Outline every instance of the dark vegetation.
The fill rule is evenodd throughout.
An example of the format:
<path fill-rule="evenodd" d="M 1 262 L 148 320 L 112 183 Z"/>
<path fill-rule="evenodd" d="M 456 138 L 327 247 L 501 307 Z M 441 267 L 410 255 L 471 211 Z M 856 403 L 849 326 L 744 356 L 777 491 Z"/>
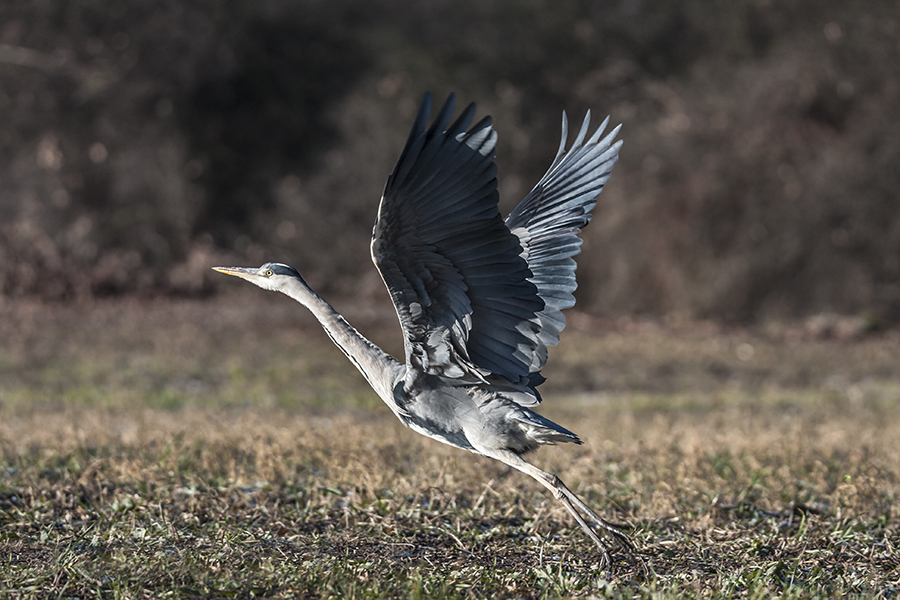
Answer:
<path fill-rule="evenodd" d="M 499 164 L 504 207 L 509 208 L 541 174 L 555 151 L 560 109 L 578 119 L 586 108 L 624 123 L 622 156 L 587 235 L 580 271 L 580 306 L 596 313 L 638 312 L 747 320 L 780 319 L 826 312 L 861 315 L 873 325 L 895 325 L 900 317 L 900 27 L 900 11 L 893 0 L 608 2 L 391 1 L 173 1 L 165 0 L 40 2 L 10 0 L 0 10 L 0 294 L 65 299 L 127 294 L 207 294 L 215 289 L 208 268 L 215 261 L 257 264 L 266 258 L 294 263 L 325 293 L 381 294 L 367 257 L 368 238 L 381 186 L 403 141 L 416 104 L 426 89 L 440 96 L 452 90 L 494 116 L 500 136 Z"/>

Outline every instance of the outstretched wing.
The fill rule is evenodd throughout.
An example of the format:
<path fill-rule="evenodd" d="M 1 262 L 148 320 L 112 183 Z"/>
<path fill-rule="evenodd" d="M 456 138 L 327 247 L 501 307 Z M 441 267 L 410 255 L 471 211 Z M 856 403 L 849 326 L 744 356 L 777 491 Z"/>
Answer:
<path fill-rule="evenodd" d="M 451 95 L 440 110 L 430 128 L 426 129 L 430 108 L 430 96 L 426 95 L 405 147 L 385 187 L 373 233 L 371 253 L 391 296 L 404 332 L 407 365 L 415 372 L 476 381 L 497 374 L 514 383 L 530 383 L 529 375 L 537 370 L 541 312 L 546 308 L 524 257 L 519 237 L 512 234 L 499 214 L 494 152 L 497 136 L 488 117 L 469 127 L 476 111 L 473 103 L 449 126 L 455 100 Z"/>
<path fill-rule="evenodd" d="M 504 222 L 519 239 L 530 273 L 527 280 L 535 285 L 545 306 L 537 314 L 540 324 L 537 362 L 533 367 L 537 372 L 545 365 L 547 355 L 545 347 L 557 344 L 566 322 L 561 310 L 573 306 L 575 302 L 573 294 L 577 286 L 575 275 L 576 263 L 572 257 L 579 252 L 582 241 L 578 236 L 579 231 L 590 222 L 591 213 L 617 159 L 621 141 L 613 141 L 621 126 L 616 127 L 606 136 L 600 139 L 609 121 L 608 117 L 586 142 L 590 118 L 589 111 L 570 150 L 565 150 L 568 133 L 567 117 L 563 113 L 562 137 L 558 152 L 548 171 L 534 188 L 508 216 Z"/>

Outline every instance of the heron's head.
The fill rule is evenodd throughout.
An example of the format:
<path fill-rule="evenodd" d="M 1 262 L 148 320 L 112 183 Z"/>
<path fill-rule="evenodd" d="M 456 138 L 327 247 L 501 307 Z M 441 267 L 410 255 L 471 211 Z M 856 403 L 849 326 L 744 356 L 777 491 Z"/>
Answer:
<path fill-rule="evenodd" d="M 281 263 L 266 263 L 257 268 L 233 267 L 212 267 L 215 271 L 244 279 L 264 289 L 279 291 L 284 290 L 288 282 L 302 279 L 298 272 L 292 267 Z"/>

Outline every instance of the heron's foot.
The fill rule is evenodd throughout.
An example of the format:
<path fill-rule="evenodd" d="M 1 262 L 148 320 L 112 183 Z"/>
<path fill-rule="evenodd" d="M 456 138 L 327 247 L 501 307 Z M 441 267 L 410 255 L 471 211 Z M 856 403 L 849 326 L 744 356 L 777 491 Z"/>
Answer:
<path fill-rule="evenodd" d="M 590 508 L 586 508 L 591 520 L 591 524 L 601 529 L 605 536 L 613 539 L 615 543 L 624 553 L 629 563 L 640 571 L 644 577 L 650 577 L 650 568 L 637 551 L 634 544 L 629 536 L 622 529 L 631 529 L 626 525 L 607 521 L 598 515 Z M 604 560 L 601 561 L 601 568 L 611 567 L 608 549 L 602 547 Z"/>
<path fill-rule="evenodd" d="M 575 518 L 579 524 L 601 551 L 601 568 L 613 568 L 609 552 L 610 548 L 598 536 L 595 528 L 599 529 L 602 534 L 613 541 L 615 545 L 629 555 L 634 555 L 635 547 L 628 535 L 622 531 L 626 526 L 609 522 L 601 517 L 575 494 L 568 489 L 562 481 L 557 478 L 555 487 L 557 491 L 557 496 Z M 581 511 L 587 516 L 590 523 L 583 518 Z"/>
<path fill-rule="evenodd" d="M 635 551 L 635 547 L 631 539 L 622 529 L 630 529 L 627 525 L 609 522 L 601 517 L 591 509 L 585 505 L 580 507 L 585 509 L 592 522 L 603 531 L 604 534 L 615 541 L 616 545 L 625 551 L 631 553 Z"/>

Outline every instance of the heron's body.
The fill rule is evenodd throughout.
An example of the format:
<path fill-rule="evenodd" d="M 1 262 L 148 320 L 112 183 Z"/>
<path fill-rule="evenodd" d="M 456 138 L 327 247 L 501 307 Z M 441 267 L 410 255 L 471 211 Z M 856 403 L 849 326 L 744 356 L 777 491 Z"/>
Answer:
<path fill-rule="evenodd" d="M 499 215 L 494 158 L 496 135 L 488 118 L 470 127 L 475 105 L 470 105 L 453 124 L 448 124 L 453 110 L 452 95 L 427 130 L 430 99 L 426 96 L 406 145 L 385 188 L 373 233 L 371 255 L 390 293 L 404 333 L 406 360 L 399 362 L 366 339 L 307 285 L 294 268 L 271 262 L 259 268 L 215 268 L 221 272 L 242 277 L 263 288 L 283 292 L 307 307 L 401 422 L 425 436 L 503 462 L 534 477 L 557 496 L 609 560 L 606 548 L 578 511 L 622 545 L 630 547 L 627 537 L 591 510 L 556 477 L 529 464 L 522 457 L 542 445 L 580 441 L 578 436 L 531 410 L 542 401 L 537 391 L 549 345 L 555 345 L 566 322 L 560 310 L 574 305 L 575 256 L 580 247 L 579 230 L 590 221 L 590 214 L 618 156 L 617 128 L 600 140 L 606 122 L 587 140 L 589 114 L 571 148 L 565 149 L 567 130 L 564 114 L 562 144 L 549 170 L 528 196 L 504 219 Z"/>

